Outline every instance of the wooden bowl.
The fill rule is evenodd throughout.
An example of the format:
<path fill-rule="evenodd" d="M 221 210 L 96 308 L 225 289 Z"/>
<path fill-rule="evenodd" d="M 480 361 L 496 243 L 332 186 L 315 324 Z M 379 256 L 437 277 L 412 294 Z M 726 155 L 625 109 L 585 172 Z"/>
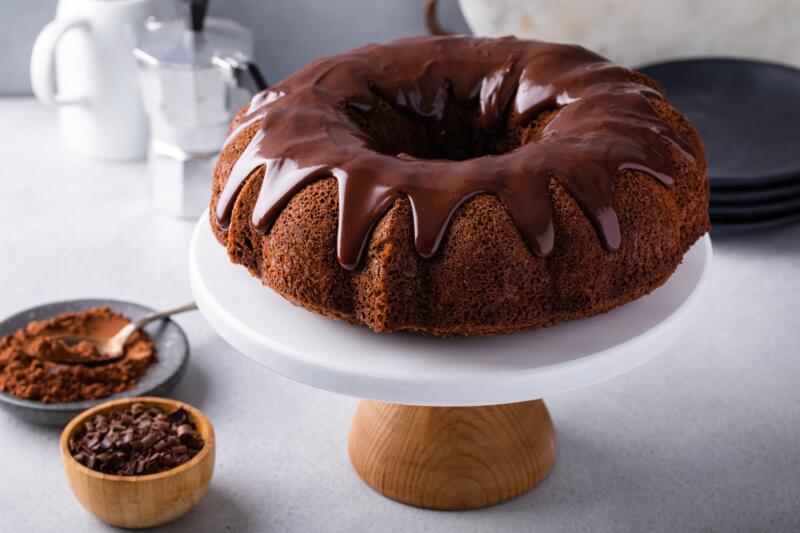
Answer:
<path fill-rule="evenodd" d="M 179 518 L 191 509 L 206 492 L 213 473 L 215 457 L 215 439 L 213 427 L 208 418 L 197 409 L 179 401 L 155 397 L 143 397 L 122 399 L 108 402 L 83 412 L 71 421 L 63 431 L 60 441 L 61 456 L 70 486 L 77 500 L 90 512 L 103 521 L 113 525 L 128 528 L 146 528 L 165 524 Z M 189 461 L 175 468 L 159 473 L 140 476 L 122 476 L 105 474 L 89 469 L 74 459 L 69 449 L 69 440 L 78 428 L 95 415 L 124 409 L 136 402 L 151 406 L 155 405 L 168 412 L 183 406 L 205 443 L 201 451 Z"/>

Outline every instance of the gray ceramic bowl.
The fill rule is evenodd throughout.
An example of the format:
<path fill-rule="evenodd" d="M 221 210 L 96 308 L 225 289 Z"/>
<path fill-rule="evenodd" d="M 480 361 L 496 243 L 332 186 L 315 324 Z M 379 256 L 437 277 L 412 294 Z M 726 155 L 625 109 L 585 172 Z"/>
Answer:
<path fill-rule="evenodd" d="M 52 426 L 64 426 L 79 413 L 98 404 L 117 399 L 136 396 L 156 396 L 165 394 L 177 383 L 184 373 L 189 357 L 189 345 L 183 330 L 173 320 L 162 320 L 150 324 L 144 328 L 155 344 L 158 361 L 151 366 L 133 389 L 101 399 L 66 403 L 53 403 L 49 404 L 21 399 L 0 391 L 0 408 L 34 423 Z M 30 321 L 48 319 L 67 311 L 78 311 L 92 307 L 106 305 L 132 319 L 153 311 L 147 307 L 123 301 L 96 299 L 83 299 L 49 303 L 20 312 L 0 322 L 0 338 L 23 327 Z"/>

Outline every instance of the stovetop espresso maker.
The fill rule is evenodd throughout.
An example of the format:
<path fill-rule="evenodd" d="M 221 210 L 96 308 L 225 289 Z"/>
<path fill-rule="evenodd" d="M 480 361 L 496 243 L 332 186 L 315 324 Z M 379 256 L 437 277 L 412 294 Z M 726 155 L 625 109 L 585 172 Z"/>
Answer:
<path fill-rule="evenodd" d="M 139 79 L 145 110 L 150 120 L 151 137 L 148 157 L 151 168 L 154 205 L 161 211 L 174 216 L 197 218 L 208 205 L 213 169 L 233 115 L 253 93 L 266 88 L 266 83 L 252 60 L 254 41 L 251 31 L 232 21 L 206 17 L 208 0 L 182 0 L 183 17 L 167 22 L 151 20 L 134 53 L 137 60 Z"/>

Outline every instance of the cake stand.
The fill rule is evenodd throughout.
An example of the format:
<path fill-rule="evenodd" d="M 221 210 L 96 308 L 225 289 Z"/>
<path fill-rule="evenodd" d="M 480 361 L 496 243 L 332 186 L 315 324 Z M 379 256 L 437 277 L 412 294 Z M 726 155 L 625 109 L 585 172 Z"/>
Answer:
<path fill-rule="evenodd" d="M 366 328 L 323 317 L 295 306 L 262 285 L 242 267 L 232 265 L 212 234 L 207 215 L 202 217 L 194 231 L 190 251 L 190 280 L 198 306 L 212 327 L 234 348 L 279 374 L 321 389 L 361 398 L 349 436 L 349 454 L 355 470 L 370 486 L 385 496 L 416 506 L 439 509 L 471 509 L 502 502 L 530 490 L 547 475 L 555 459 L 555 432 L 542 397 L 578 389 L 615 377 L 651 359 L 677 341 L 688 327 L 699 320 L 710 283 L 712 249 L 708 235 L 694 245 L 668 283 L 647 296 L 602 315 L 539 330 L 501 336 L 441 339 L 407 333 L 377 334 Z"/>

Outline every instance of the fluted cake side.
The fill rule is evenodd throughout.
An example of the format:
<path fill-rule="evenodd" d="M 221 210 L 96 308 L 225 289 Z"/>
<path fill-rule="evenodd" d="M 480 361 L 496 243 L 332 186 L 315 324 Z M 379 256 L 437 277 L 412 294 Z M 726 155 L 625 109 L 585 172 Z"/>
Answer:
<path fill-rule="evenodd" d="M 691 245 L 708 230 L 708 184 L 702 140 L 689 122 L 669 104 L 659 86 L 641 74 L 610 66 L 602 81 L 620 87 L 622 77 L 638 90 L 647 107 L 629 121 L 640 125 L 643 116 L 652 123 L 633 139 L 653 150 L 649 158 L 622 164 L 638 152 L 619 153 L 614 137 L 598 137 L 609 159 L 598 162 L 596 173 L 608 169 L 607 205 L 586 195 L 604 181 L 581 175 L 588 184 L 578 185 L 560 169 L 544 168 L 538 199 L 532 201 L 531 210 L 549 207 L 549 219 L 526 219 L 524 209 L 509 210 L 509 197 L 479 189 L 454 203 L 431 254 L 421 253 L 420 226 L 427 221 L 420 207 L 424 192 L 415 181 L 415 196 L 394 190 L 367 233 L 357 261 L 342 261 L 342 177 L 330 168 L 300 183 L 268 224 L 257 224 L 263 217 L 264 187 L 286 187 L 287 174 L 271 177 L 268 162 L 243 171 L 235 166 L 270 135 L 264 120 L 251 120 L 248 106 L 234 119 L 230 136 L 214 172 L 210 214 L 212 229 L 233 262 L 244 266 L 266 285 L 294 303 L 328 316 L 366 325 L 376 331 L 406 330 L 439 335 L 476 335 L 504 333 L 550 325 L 607 311 L 648 293 L 668 280 Z M 419 153 L 395 154 L 403 163 L 427 169 L 452 168 L 471 159 L 445 143 L 461 134 L 483 166 L 499 164 L 509 153 L 521 159 L 528 144 L 560 141 L 559 131 L 567 131 L 563 110 L 574 104 L 545 102 L 531 117 L 518 110 L 520 90 L 501 102 L 499 124 L 481 127 L 482 112 L 459 101 L 439 110 L 448 117 L 442 140 L 432 139 L 429 125 L 380 93 L 369 107 L 336 110 L 366 140 L 364 148 L 385 155 L 399 147 L 410 147 Z M 225 191 L 234 170 L 244 176 L 234 195 Z M 226 196 L 231 208 L 224 221 L 221 197 Z M 424 143 L 438 144 L 433 151 L 420 155 Z M 381 183 L 381 167 L 377 167 L 373 183 Z M 592 160 L 577 170 L 595 169 Z M 525 182 L 523 171 L 511 186 Z M 307 157 L 314 159 L 314 145 L 309 145 Z M 655 131 L 667 140 L 646 137 Z M 294 76 L 285 84 L 290 95 Z M 588 105 L 592 96 L 588 92 L 582 103 Z M 602 163 L 618 158 L 613 167 Z M 452 164 L 439 155 L 452 155 Z M 458 172 L 446 177 L 457 181 Z"/>

